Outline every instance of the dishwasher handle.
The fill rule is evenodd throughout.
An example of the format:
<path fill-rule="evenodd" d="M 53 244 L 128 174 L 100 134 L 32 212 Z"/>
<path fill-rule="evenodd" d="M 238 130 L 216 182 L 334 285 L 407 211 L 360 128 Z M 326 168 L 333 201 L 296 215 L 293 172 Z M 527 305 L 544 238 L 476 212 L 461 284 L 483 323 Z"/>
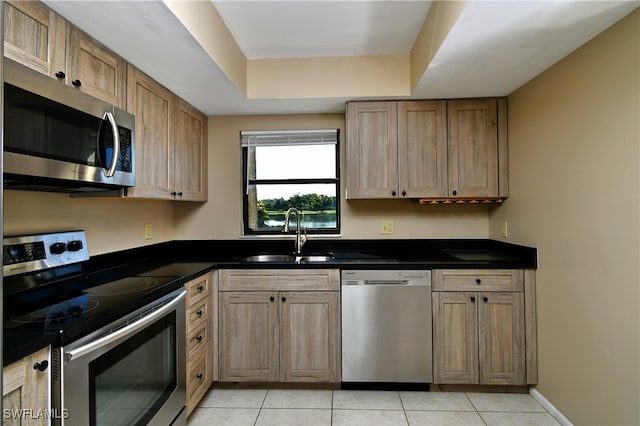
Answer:
<path fill-rule="evenodd" d="M 420 280 L 421 281 L 415 280 L 343 280 L 342 283 L 343 286 L 410 286 L 426 286 L 430 285 L 430 281 Z"/>

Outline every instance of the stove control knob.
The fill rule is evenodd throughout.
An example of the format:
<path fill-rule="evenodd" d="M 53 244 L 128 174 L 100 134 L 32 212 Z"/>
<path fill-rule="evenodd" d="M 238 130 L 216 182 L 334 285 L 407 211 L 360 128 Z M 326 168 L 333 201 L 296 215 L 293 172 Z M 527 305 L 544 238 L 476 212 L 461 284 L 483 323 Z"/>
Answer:
<path fill-rule="evenodd" d="M 50 252 L 53 254 L 61 254 L 65 252 L 66 250 L 66 244 L 63 242 L 55 242 L 57 243 L 53 243 L 50 247 Z"/>
<path fill-rule="evenodd" d="M 67 245 L 67 249 L 71 252 L 75 252 L 81 250 L 83 247 L 83 242 L 80 240 L 71 240 L 73 241 L 69 241 Z"/>

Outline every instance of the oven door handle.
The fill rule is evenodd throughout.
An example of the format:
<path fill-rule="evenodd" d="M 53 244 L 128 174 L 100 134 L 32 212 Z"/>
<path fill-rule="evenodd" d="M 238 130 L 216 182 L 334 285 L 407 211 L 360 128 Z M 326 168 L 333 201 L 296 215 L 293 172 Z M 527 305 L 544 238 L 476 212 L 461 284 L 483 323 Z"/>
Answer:
<path fill-rule="evenodd" d="M 186 296 L 186 291 L 182 290 L 175 298 L 150 314 L 116 331 L 94 341 L 78 348 L 65 352 L 65 361 L 69 361 L 77 359 L 85 355 L 95 351 L 123 337 L 127 337 L 146 327 L 175 308 Z"/>

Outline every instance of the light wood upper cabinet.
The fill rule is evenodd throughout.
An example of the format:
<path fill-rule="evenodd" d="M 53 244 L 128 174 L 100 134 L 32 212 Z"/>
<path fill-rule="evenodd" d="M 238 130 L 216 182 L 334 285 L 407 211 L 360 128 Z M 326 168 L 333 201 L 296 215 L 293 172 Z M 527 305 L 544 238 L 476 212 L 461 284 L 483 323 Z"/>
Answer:
<path fill-rule="evenodd" d="M 13 413 L 28 412 L 20 410 L 29 410 L 34 416 L 12 417 L 8 418 L 3 416 L 3 424 L 8 426 L 15 425 L 47 425 L 49 421 L 44 414 L 38 417 L 38 413 L 45 414 L 50 407 L 50 367 L 38 369 L 35 365 L 43 366 L 43 361 L 50 365 L 50 349 L 47 347 L 3 368 L 3 407 L 6 413 Z"/>
<path fill-rule="evenodd" d="M 220 381 L 246 382 L 340 382 L 340 342 L 339 275 L 338 270 L 245 270 L 220 270 Z M 304 278 L 305 273 L 309 274 L 316 290 L 295 290 L 295 280 L 300 280 L 300 288 L 311 288 Z M 294 288 L 290 291 L 283 291 L 291 283 Z"/>
<path fill-rule="evenodd" d="M 356 102 L 348 103 L 346 108 L 347 122 L 347 190 L 348 198 L 392 198 L 397 196 L 398 188 L 397 106 L 396 102 Z"/>
<path fill-rule="evenodd" d="M 207 201 L 207 120 L 206 116 L 176 96 L 170 91 L 133 66 L 129 65 L 127 75 L 127 110 L 136 116 L 135 146 L 136 150 L 136 186 L 127 190 L 127 197 L 191 201 Z"/>
<path fill-rule="evenodd" d="M 415 198 L 440 197 L 445 196 L 447 191 L 447 140 L 446 103 L 442 101 L 407 101 L 398 103 L 398 149 L 399 193 L 400 197 Z"/>
<path fill-rule="evenodd" d="M 447 192 L 447 150 L 446 101 L 415 101 L 391 102 L 355 102 L 347 104 L 347 197 L 352 199 L 363 198 L 408 198 L 445 197 Z"/>
<path fill-rule="evenodd" d="M 472 197 L 498 197 L 498 154 L 497 131 L 497 99 L 477 99 L 473 100 L 456 100 L 447 102 L 448 114 L 449 138 L 449 195 L 453 197 L 467 198 Z"/>
<path fill-rule="evenodd" d="M 5 56 L 39 72 L 65 82 L 95 97 L 122 108 L 125 106 L 126 62 L 120 57 L 46 7 L 43 3 L 35 1 L 12 1 L 6 3 L 4 14 L 5 30 Z"/>
<path fill-rule="evenodd" d="M 134 67 L 129 65 L 127 75 L 127 110 L 136 116 L 135 142 L 136 172 L 136 186 L 127 190 L 127 196 L 141 198 L 172 199 L 171 193 L 173 189 L 173 152 L 174 130 L 175 98 L 174 94 Z"/>
<path fill-rule="evenodd" d="M 4 55 L 30 68 L 52 77 L 59 71 L 65 72 L 66 32 L 66 21 L 43 4 L 35 1 L 5 1 L 4 8 Z"/>
<path fill-rule="evenodd" d="M 124 59 L 117 55 L 76 27 L 69 25 L 67 44 L 66 77 L 68 84 L 72 84 L 80 90 L 121 108 L 126 106 L 126 63 Z"/>
<path fill-rule="evenodd" d="M 426 101 L 354 102 L 347 104 L 347 198 L 355 198 L 488 199 L 508 196 L 508 181 L 506 114 L 506 100 L 493 98 L 482 99 Z"/>
<path fill-rule="evenodd" d="M 176 119 L 174 174 L 175 179 L 174 186 L 175 198 L 183 200 L 196 201 L 206 201 L 208 196 L 207 189 L 207 117 L 199 111 L 179 98 L 177 102 Z"/>
<path fill-rule="evenodd" d="M 529 324 L 535 324 L 535 287 L 531 274 L 527 274 L 530 281 L 523 284 L 523 270 L 435 270 L 433 276 L 434 384 L 469 384 L 514 385 L 536 384 L 537 376 L 535 347 L 536 337 Z"/>

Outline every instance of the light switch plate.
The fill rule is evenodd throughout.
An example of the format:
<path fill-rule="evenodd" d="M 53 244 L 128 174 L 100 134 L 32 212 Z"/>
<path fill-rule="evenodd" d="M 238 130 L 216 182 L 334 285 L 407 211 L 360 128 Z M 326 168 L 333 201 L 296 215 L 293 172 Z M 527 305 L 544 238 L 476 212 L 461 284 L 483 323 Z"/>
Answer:
<path fill-rule="evenodd" d="M 150 224 L 145 224 L 145 240 L 149 240 L 152 239 L 152 225 Z"/>
<path fill-rule="evenodd" d="M 507 221 L 503 221 L 501 227 L 501 237 L 506 238 L 508 237 L 508 223 Z"/>

